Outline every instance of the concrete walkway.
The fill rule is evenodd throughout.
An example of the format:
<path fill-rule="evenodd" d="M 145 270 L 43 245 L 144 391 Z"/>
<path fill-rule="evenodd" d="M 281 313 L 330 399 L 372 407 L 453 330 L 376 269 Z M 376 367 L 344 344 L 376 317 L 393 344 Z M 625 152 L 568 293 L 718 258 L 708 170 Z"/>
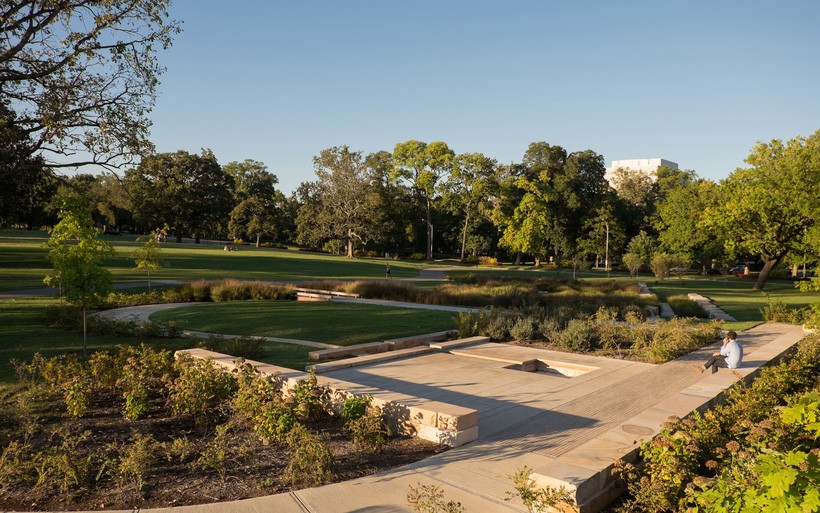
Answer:
<path fill-rule="evenodd" d="M 515 500 L 505 500 L 512 487 L 508 476 L 525 465 L 531 468 L 539 484 L 565 484 L 574 489 L 585 511 L 597 511 L 610 497 L 607 481 L 614 460 L 633 455 L 640 441 L 651 438 L 670 415 L 682 416 L 709 406 L 727 388 L 740 379 L 751 379 L 762 366 L 779 357 L 804 336 L 801 327 L 781 324 L 763 324 L 739 335 L 747 353 L 742 367 L 734 372 L 723 370 L 713 375 L 696 374 L 690 366 L 703 362 L 719 343 L 660 366 L 547 351 L 549 357 L 595 369 L 571 378 L 544 373 L 515 371 L 498 363 L 503 354 L 519 353 L 515 358 L 528 357 L 540 350 L 499 344 L 486 344 L 348 370 L 329 376 L 383 389 L 400 390 L 428 400 L 468 406 L 479 411 L 479 437 L 476 441 L 410 465 L 365 478 L 283 494 L 225 503 L 158 509 L 164 513 L 243 513 L 275 511 L 279 513 L 348 513 L 411 512 L 405 500 L 408 490 L 421 484 L 441 487 L 447 499 L 461 502 L 467 512 L 527 511 Z"/>

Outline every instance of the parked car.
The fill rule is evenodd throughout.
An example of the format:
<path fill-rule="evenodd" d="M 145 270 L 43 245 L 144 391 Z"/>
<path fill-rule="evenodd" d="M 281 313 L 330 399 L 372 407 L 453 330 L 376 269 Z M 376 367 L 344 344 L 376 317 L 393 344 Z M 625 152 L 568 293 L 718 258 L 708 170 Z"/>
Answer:
<path fill-rule="evenodd" d="M 729 275 L 745 274 L 746 269 L 746 265 L 736 265 L 729 269 Z"/>

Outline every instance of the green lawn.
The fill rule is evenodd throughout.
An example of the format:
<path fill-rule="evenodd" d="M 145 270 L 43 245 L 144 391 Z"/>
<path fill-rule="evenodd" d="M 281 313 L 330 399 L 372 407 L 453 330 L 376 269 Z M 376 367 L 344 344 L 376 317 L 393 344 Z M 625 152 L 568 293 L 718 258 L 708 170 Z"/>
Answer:
<path fill-rule="evenodd" d="M 339 345 L 350 345 L 452 329 L 456 313 L 334 302 L 256 301 L 246 302 L 204 303 L 158 312 L 152 315 L 151 320 L 166 322 L 172 320 L 184 321 L 184 328 L 212 333 L 268 336 L 313 341 Z"/>
<path fill-rule="evenodd" d="M 169 266 L 151 274 L 154 280 L 183 280 L 236 278 L 243 279 L 284 281 L 296 281 L 331 278 L 337 279 L 384 278 L 385 260 L 374 258 L 349 259 L 345 257 L 288 250 L 243 246 L 236 252 L 225 252 L 220 244 L 198 244 L 168 242 L 161 245 L 160 254 Z M 48 238 L 45 232 L 6 231 L 0 231 L 0 291 L 44 287 L 42 279 L 50 270 L 43 245 Z M 131 254 L 138 245 L 133 236 L 103 236 L 114 247 L 118 255 L 108 260 L 106 265 L 113 275 L 115 282 L 128 282 L 145 281 L 146 275 L 135 270 Z M 414 277 L 420 269 L 429 265 L 425 262 L 407 261 L 390 261 L 393 277 Z"/>
<path fill-rule="evenodd" d="M 790 307 L 803 307 L 820 301 L 820 292 L 802 292 L 795 288 L 793 282 L 774 280 L 768 280 L 762 292 L 752 291 L 753 281 L 749 279 L 730 277 L 705 278 L 701 277 L 685 277 L 680 279 L 674 278 L 660 281 L 646 280 L 651 290 L 662 299 L 668 296 L 693 292 L 706 296 L 716 305 L 740 321 L 762 321 L 761 309 L 765 307 L 769 300 L 779 300 Z"/>

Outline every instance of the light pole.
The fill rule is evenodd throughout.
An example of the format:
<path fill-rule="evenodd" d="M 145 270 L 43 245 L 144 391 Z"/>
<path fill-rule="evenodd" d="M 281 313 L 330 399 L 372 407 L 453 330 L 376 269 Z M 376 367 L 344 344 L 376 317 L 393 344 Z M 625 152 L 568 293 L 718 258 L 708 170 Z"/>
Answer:
<path fill-rule="evenodd" d="M 605 221 L 606 233 L 605 256 L 605 268 L 607 272 L 607 276 L 609 277 L 610 276 L 608 256 L 609 234 L 609 228 L 608 223 L 609 222 Z"/>

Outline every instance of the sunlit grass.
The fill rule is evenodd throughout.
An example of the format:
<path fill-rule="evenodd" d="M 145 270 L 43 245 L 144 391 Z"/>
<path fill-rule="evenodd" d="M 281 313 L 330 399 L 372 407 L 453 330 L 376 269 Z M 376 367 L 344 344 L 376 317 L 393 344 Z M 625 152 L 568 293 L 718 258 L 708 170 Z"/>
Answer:
<path fill-rule="evenodd" d="M 349 345 L 453 329 L 456 313 L 447 312 L 333 302 L 258 301 L 198 304 L 154 313 L 150 319 L 163 322 L 174 320 L 182 321 L 186 329 L 224 334 L 267 336 L 321 342 L 338 345 Z"/>

